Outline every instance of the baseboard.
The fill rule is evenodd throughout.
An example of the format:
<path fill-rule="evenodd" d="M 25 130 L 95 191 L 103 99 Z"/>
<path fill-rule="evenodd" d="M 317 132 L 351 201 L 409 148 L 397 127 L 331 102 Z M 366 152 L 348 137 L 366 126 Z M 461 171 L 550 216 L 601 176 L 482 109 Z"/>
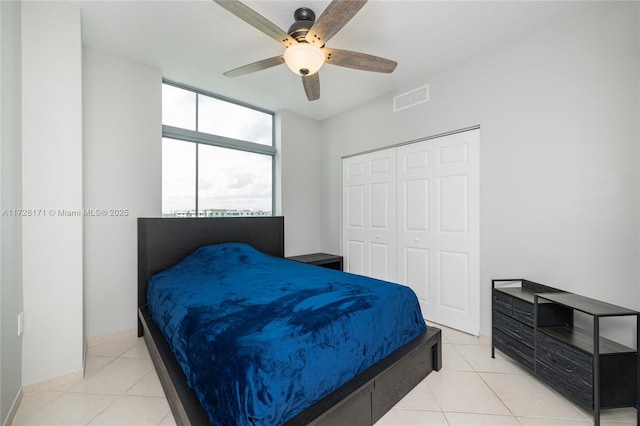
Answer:
<path fill-rule="evenodd" d="M 24 385 L 21 390 L 21 395 L 31 395 L 39 392 L 53 390 L 67 384 L 83 379 L 84 373 L 84 367 L 86 358 L 87 348 L 119 339 L 125 337 L 137 337 L 137 328 L 123 331 L 93 338 L 86 339 L 84 343 L 83 360 L 83 368 L 63 375 L 32 384 Z"/>
<path fill-rule="evenodd" d="M 3 421 L 3 426 L 6 426 L 11 425 L 14 419 L 22 400 L 23 396 L 23 390 L 21 387 L 13 402 L 10 409 L 8 414 L 4 422 Z"/>
<path fill-rule="evenodd" d="M 137 329 L 129 329 L 131 330 L 126 330 L 101 336 L 86 339 L 86 347 L 88 348 L 122 338 L 127 337 L 137 337 Z"/>
<path fill-rule="evenodd" d="M 56 377 L 32 384 L 24 385 L 22 389 L 24 395 L 31 395 L 36 393 L 55 389 L 72 382 L 81 380 L 83 378 L 84 370 L 82 367 L 81 369 Z"/>

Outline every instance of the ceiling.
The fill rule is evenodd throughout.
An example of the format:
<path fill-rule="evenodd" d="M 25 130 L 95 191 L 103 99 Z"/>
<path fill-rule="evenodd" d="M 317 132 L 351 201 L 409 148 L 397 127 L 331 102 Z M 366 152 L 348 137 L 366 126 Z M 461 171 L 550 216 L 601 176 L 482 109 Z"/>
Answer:
<path fill-rule="evenodd" d="M 161 70 L 164 78 L 185 84 L 274 111 L 288 110 L 320 121 L 391 91 L 413 89 L 410 84 L 427 84 L 430 76 L 456 64 L 517 39 L 596 5 L 597 1 L 468 1 L 370 0 L 348 24 L 327 43 L 327 47 L 358 51 L 398 61 L 397 69 L 391 74 L 380 74 L 327 65 L 320 70 L 321 99 L 313 102 L 307 101 L 300 78 L 283 65 L 235 78 L 223 77 L 224 72 L 252 62 L 279 55 L 284 49 L 282 45 L 245 23 L 210 0 L 187 0 L 87 1 L 71 1 L 81 7 L 84 43 L 86 47 L 134 60 Z M 329 0 L 245 0 L 246 4 L 286 31 L 293 21 L 293 11 L 300 6 L 311 7 L 318 17 L 328 4 Z"/>

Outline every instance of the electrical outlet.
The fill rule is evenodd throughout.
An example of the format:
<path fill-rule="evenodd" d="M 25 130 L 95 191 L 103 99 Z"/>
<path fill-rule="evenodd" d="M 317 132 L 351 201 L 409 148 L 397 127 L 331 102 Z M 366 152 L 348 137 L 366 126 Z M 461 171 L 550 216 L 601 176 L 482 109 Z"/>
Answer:
<path fill-rule="evenodd" d="M 21 336 L 23 332 L 24 326 L 24 313 L 22 312 L 18 315 L 17 319 L 18 325 L 18 336 Z"/>

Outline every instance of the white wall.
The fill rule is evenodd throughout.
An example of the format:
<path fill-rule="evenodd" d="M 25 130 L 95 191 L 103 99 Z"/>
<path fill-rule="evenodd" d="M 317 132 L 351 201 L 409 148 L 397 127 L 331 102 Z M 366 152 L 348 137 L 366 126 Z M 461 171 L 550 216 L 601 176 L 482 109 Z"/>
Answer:
<path fill-rule="evenodd" d="M 136 328 L 137 272 L 136 217 L 161 216 L 161 71 L 134 62 L 85 48 L 84 53 L 84 198 L 86 210 L 120 208 L 130 209 L 127 217 L 85 217 L 84 245 L 85 309 L 86 337 L 90 340 Z M 278 214 L 285 215 L 286 255 L 294 255 L 319 251 L 321 234 L 320 175 L 320 140 L 319 123 L 299 116 L 285 110 L 277 114 L 279 132 Z"/>
<path fill-rule="evenodd" d="M 21 6 L 20 2 L 1 1 L 0 6 L 0 208 L 3 212 L 21 208 L 21 79 Z M 17 316 L 23 310 L 22 285 L 22 217 L 3 213 L 0 217 L 0 357 L 0 424 L 4 424 L 19 393 L 22 383 L 22 338 L 17 335 Z"/>
<path fill-rule="evenodd" d="M 85 216 L 84 251 L 85 305 L 86 337 L 90 339 L 134 329 L 137 325 L 137 217 L 157 217 L 161 215 L 161 91 L 162 77 L 159 70 L 89 49 L 84 49 L 84 186 L 85 208 L 93 210 L 107 210 L 107 216 Z M 111 216 L 114 210 L 127 209 L 125 216 Z"/>
<path fill-rule="evenodd" d="M 323 163 L 324 250 L 337 252 L 340 248 L 341 156 L 480 124 L 481 128 L 481 207 L 481 333 L 490 334 L 490 279 L 521 277 L 632 308 L 638 308 L 639 294 L 639 191 L 638 2 L 612 2 L 597 7 L 536 33 L 408 86 L 399 92 L 430 83 L 430 103 L 396 113 L 391 111 L 393 93 L 322 123 Z"/>
<path fill-rule="evenodd" d="M 610 3 L 583 14 L 402 89 L 431 84 L 431 102 L 393 115 L 390 94 L 320 124 L 285 111 L 278 114 L 281 128 L 280 208 L 286 219 L 287 256 L 317 251 L 340 252 L 341 156 L 473 125 L 481 124 L 481 230 L 482 332 L 489 333 L 489 288 L 491 277 L 521 276 L 627 306 L 640 298 L 638 283 L 639 184 L 638 31 L 636 3 Z M 23 207 L 79 209 L 93 209 L 129 209 L 129 217 L 87 217 L 84 222 L 85 335 L 90 339 L 135 328 L 136 274 L 135 217 L 160 215 L 161 173 L 161 74 L 158 70 L 88 49 L 84 50 L 84 160 L 78 134 L 82 127 L 79 11 L 72 4 L 24 2 L 23 18 L 24 64 L 23 147 Z M 77 218 L 46 218 L 24 221 L 25 320 L 23 382 L 30 383 L 80 368 L 81 325 L 83 260 Z"/>
<path fill-rule="evenodd" d="M 285 216 L 285 244 L 286 256 L 314 253 L 320 251 L 322 230 L 321 181 L 320 152 L 321 148 L 320 131 L 319 123 L 287 111 L 282 111 L 277 114 L 280 130 L 279 162 L 281 183 L 278 192 L 282 207 L 278 213 Z"/>
<path fill-rule="evenodd" d="M 30 384 L 66 374 L 77 374 L 83 367 L 82 243 L 82 217 L 60 215 L 59 210 L 82 211 L 82 49 L 80 11 L 77 6 L 64 2 L 22 2 L 22 208 L 43 210 L 43 216 L 23 217 L 23 274 L 24 308 L 23 360 L 22 369 L 23 384 Z"/>

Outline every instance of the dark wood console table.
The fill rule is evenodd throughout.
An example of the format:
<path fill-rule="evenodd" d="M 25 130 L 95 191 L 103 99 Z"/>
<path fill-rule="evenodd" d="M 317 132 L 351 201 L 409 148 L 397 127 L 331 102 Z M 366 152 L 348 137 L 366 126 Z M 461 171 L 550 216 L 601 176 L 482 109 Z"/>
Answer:
<path fill-rule="evenodd" d="M 492 316 L 493 320 L 492 343 L 492 358 L 497 348 L 525 366 L 534 374 L 561 393 L 587 409 L 593 411 L 595 425 L 600 425 L 600 410 L 606 408 L 635 407 L 638 412 L 638 424 L 640 424 L 640 356 L 637 343 L 634 349 L 603 337 L 600 332 L 600 319 L 608 317 L 622 317 L 635 316 L 636 342 L 640 342 L 640 312 L 607 303 L 572 293 L 566 292 L 523 279 L 492 280 Z M 575 312 L 583 313 L 591 324 L 591 330 L 583 329 L 574 324 Z"/>

